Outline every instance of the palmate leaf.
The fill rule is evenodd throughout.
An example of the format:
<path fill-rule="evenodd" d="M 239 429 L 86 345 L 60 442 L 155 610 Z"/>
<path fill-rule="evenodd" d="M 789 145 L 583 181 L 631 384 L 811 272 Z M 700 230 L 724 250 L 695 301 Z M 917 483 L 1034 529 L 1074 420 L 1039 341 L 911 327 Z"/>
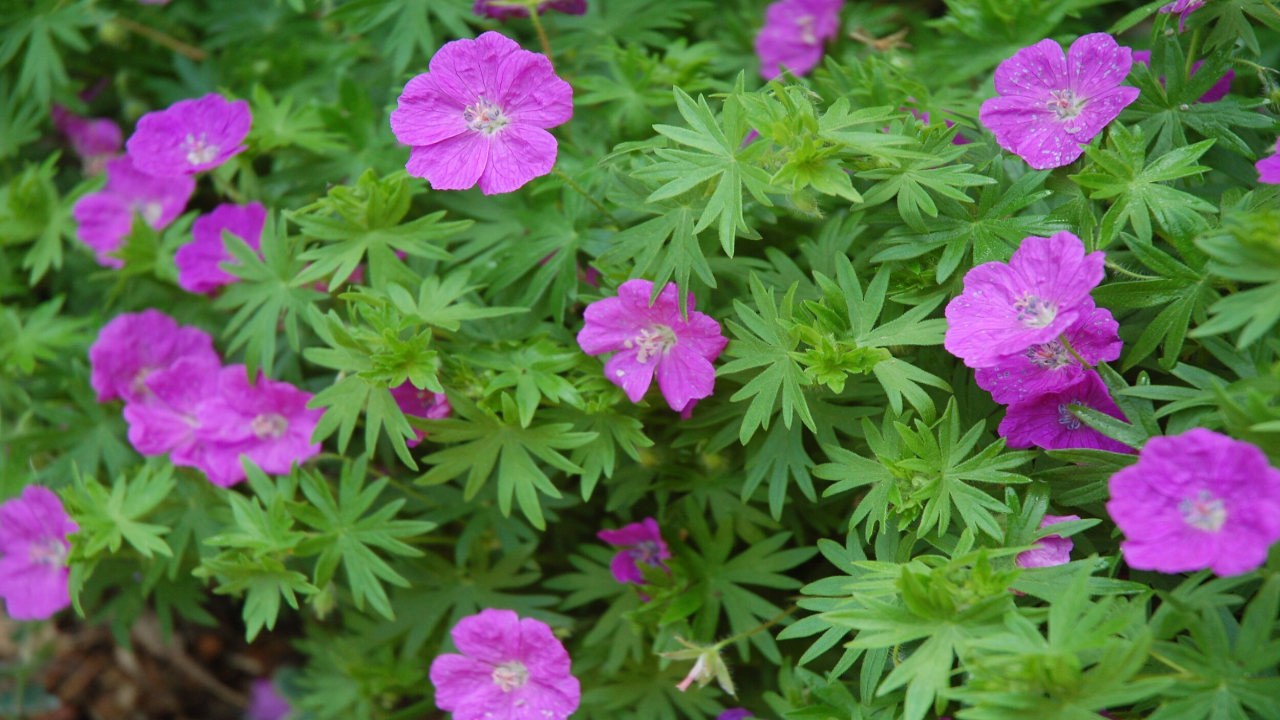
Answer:
<path fill-rule="evenodd" d="M 297 147 L 315 153 L 323 153 L 344 148 L 337 135 L 325 129 L 323 120 L 315 105 L 301 105 L 294 109 L 294 95 L 286 95 L 277 102 L 266 88 L 260 84 L 254 86 L 251 97 L 251 108 L 254 121 L 249 138 L 258 150 L 266 152 L 285 147 Z"/>
<path fill-rule="evenodd" d="M 674 90 L 677 108 L 690 128 L 661 125 L 653 126 L 658 133 L 689 149 L 655 150 L 658 161 L 633 173 L 636 178 L 662 184 L 646 199 L 651 203 L 675 198 L 710 183 L 710 187 L 699 195 L 710 195 L 691 232 L 695 234 L 715 224 L 724 253 L 733 257 L 736 235 L 754 238 L 759 236 L 747 225 L 743 215 L 743 190 L 764 206 L 773 206 L 766 193 L 779 191 L 771 185 L 768 173 L 740 156 L 759 153 L 749 146 L 743 148 L 742 141 L 748 130 L 739 102 L 733 94 L 725 100 L 721 117 L 717 119 L 702 95 L 696 102 L 678 86 Z M 743 78 L 740 74 L 736 92 L 741 92 Z"/>
<path fill-rule="evenodd" d="M 604 672 L 613 676 L 629 661 L 636 664 L 644 659 L 644 637 L 635 631 L 627 616 L 640 608 L 644 601 L 632 586 L 616 582 L 609 567 L 616 550 L 596 545 L 580 547 L 580 554 L 569 556 L 568 561 L 576 571 L 550 579 L 543 584 L 547 589 L 568 593 L 560 607 L 567 612 L 578 610 L 594 602 L 609 602 L 609 607 L 598 618 L 583 638 L 584 647 L 605 651 Z"/>
<path fill-rule="evenodd" d="M 598 436 L 596 432 L 575 432 L 569 423 L 521 426 L 515 400 L 505 391 L 501 396 L 501 415 L 473 403 L 467 397 L 448 393 L 454 411 L 463 419 L 449 419 L 425 423 L 433 442 L 444 444 L 460 443 L 425 457 L 424 462 L 433 468 L 416 480 L 420 484 L 442 483 L 466 473 L 465 499 L 472 499 L 496 472 L 498 502 L 504 515 L 510 515 L 513 497 L 524 514 L 535 527 L 545 530 L 545 521 L 538 497 L 539 492 L 558 499 L 561 494 L 534 458 L 566 473 L 579 474 L 584 470 L 557 451 L 574 449 L 592 441 Z"/>
<path fill-rule="evenodd" d="M 310 305 L 325 296 L 295 280 L 306 263 L 296 255 L 301 239 L 289 237 L 284 217 L 268 215 L 261 237 L 260 254 L 242 240 L 228 231 L 223 232 L 224 244 L 234 258 L 234 263 L 223 263 L 222 267 L 239 280 L 228 287 L 214 304 L 218 310 L 237 310 L 227 323 L 224 335 L 230 338 L 228 354 L 244 348 L 246 370 L 251 382 L 256 381 L 260 369 L 273 372 L 279 327 L 283 325 L 289 347 L 296 351 L 300 350 L 299 315 L 305 315 Z"/>
<path fill-rule="evenodd" d="M 633 461 L 640 461 L 640 449 L 654 446 L 654 442 L 645 435 L 643 425 L 639 419 L 617 412 L 612 408 L 600 408 L 588 407 L 587 409 L 567 408 L 564 417 L 573 422 L 578 431 L 597 433 L 597 439 L 573 450 L 570 460 L 583 468 L 581 475 L 583 501 L 589 501 L 601 477 L 613 477 L 619 463 L 619 450 Z"/>
<path fill-rule="evenodd" d="M 1190 333 L 1191 337 L 1203 338 L 1239 329 L 1237 348 L 1245 349 L 1266 336 L 1280 319 L 1280 255 L 1268 240 L 1280 225 L 1280 215 L 1269 209 L 1274 205 L 1274 192 L 1258 191 L 1249 195 L 1225 217 L 1221 226 L 1197 238 L 1196 246 L 1210 256 L 1209 273 L 1239 283 L 1257 284 L 1256 286 L 1232 292 L 1209 308 L 1212 319 L 1199 325 Z"/>
<path fill-rule="evenodd" d="M 310 503 L 291 506 L 291 511 L 297 519 L 319 532 L 317 536 L 307 539 L 298 546 L 297 554 L 302 557 L 318 554 L 313 583 L 317 587 L 326 587 L 333 578 L 340 563 L 344 568 L 356 608 L 363 611 L 366 601 L 377 613 L 394 620 L 395 614 L 382 582 L 408 588 L 409 582 L 391 567 L 374 549 L 402 557 L 420 557 L 423 553 L 401 540 L 422 535 L 435 528 L 435 523 L 397 519 L 396 515 L 404 506 L 405 500 L 399 499 L 388 502 L 369 512 L 389 483 L 386 477 L 366 486 L 367 456 L 353 462 L 344 464 L 336 500 L 327 480 L 313 473 L 303 473 L 300 488 Z"/>
<path fill-rule="evenodd" d="M 22 96 L 33 94 L 42 107 L 47 107 L 54 92 L 70 82 L 58 45 L 62 45 L 81 53 L 89 51 L 90 46 L 81 33 L 81 28 L 90 27 L 98 21 L 91 1 L 85 0 L 70 3 L 51 0 L 37 0 L 32 3 L 17 3 L 9 5 L 10 9 L 0 14 L 0 57 L 0 68 L 4 68 L 16 59 L 24 46 L 27 50 L 21 56 L 15 93 Z"/>
<path fill-rule="evenodd" d="M 764 441 L 748 458 L 745 466 L 746 476 L 741 493 L 742 500 L 746 503 L 762 482 L 768 477 L 768 498 L 771 515 L 776 520 L 780 519 L 786 498 L 789 478 L 794 478 L 803 495 L 811 502 L 816 502 L 817 498 L 809 470 L 815 465 L 804 447 L 801 425 L 788 426 L 776 424 L 769 431 Z"/>
<path fill-rule="evenodd" d="M 1085 151 L 1089 164 L 1082 173 L 1070 177 L 1078 184 L 1093 191 L 1089 197 L 1096 199 L 1115 199 L 1101 222 L 1101 248 L 1111 244 L 1129 224 L 1140 241 L 1150 243 L 1153 236 L 1152 217 L 1163 231 L 1177 239 L 1186 239 L 1207 228 L 1208 224 L 1202 214 L 1216 212 L 1217 208 L 1203 199 L 1165 184 L 1178 179 L 1201 174 L 1211 168 L 1195 163 L 1216 141 L 1207 140 L 1173 150 L 1148 162 L 1143 131 L 1140 127 L 1130 129 L 1118 124 L 1112 124 L 1105 148 L 1089 147 Z"/>
<path fill-rule="evenodd" d="M 394 74 L 403 74 L 414 57 L 432 57 L 443 38 L 463 38 L 473 36 L 468 24 L 476 19 L 471 12 L 472 3 L 467 0 L 350 0 L 339 4 L 327 15 L 327 19 L 346 24 L 355 33 L 366 34 L 387 24 L 389 30 L 384 39 L 376 45 L 389 60 Z M 432 21 L 433 14 L 445 31 L 438 34 Z"/>
<path fill-rule="evenodd" d="M 717 368 L 718 377 L 762 367 L 755 377 L 730 398 L 734 402 L 751 398 L 751 402 L 743 419 L 739 434 L 740 442 L 745 445 L 759 428 L 768 429 L 778 395 L 782 392 L 782 416 L 784 425 L 790 427 L 796 414 L 813 431 L 815 426 L 803 389 L 814 382 L 791 354 L 798 346 L 799 338 L 790 332 L 795 286 L 783 297 L 781 308 L 775 302 L 772 288 L 766 289 L 753 272 L 750 284 L 755 310 L 738 300 L 733 302 L 742 326 L 729 320 L 726 324 L 736 338 L 728 345 L 727 354 L 735 359 Z"/>
<path fill-rule="evenodd" d="M 60 316 L 64 298 L 58 297 L 22 314 L 12 308 L 0 306 L 0 368 L 12 375 L 30 375 L 35 372 L 38 363 L 45 364 L 56 361 L 69 348 L 82 344 L 86 340 L 82 331 L 86 323 L 86 318 Z"/>
<path fill-rule="evenodd" d="M 117 553 L 125 542 L 147 559 L 157 555 L 172 557 L 172 551 L 163 536 L 169 533 L 169 527 L 144 521 L 168 495 L 175 485 L 173 466 L 166 463 L 158 470 L 146 466 L 132 479 L 125 476 L 118 477 L 109 490 L 91 476 L 77 474 L 73 487 L 64 496 L 68 512 L 81 529 L 73 537 L 76 557 L 90 559 L 104 552 Z"/>
<path fill-rule="evenodd" d="M 973 203 L 972 198 L 963 191 L 968 187 L 996 184 L 995 179 L 969 172 L 973 165 L 965 164 L 948 165 L 966 152 L 965 146 L 952 146 L 949 134 L 933 134 L 918 148 L 924 159 L 902 159 L 899 166 L 858 171 L 857 176 L 864 179 L 880 181 L 863 194 L 865 205 L 869 207 L 897 198 L 897 209 L 904 222 L 917 232 L 929 232 L 924 217 L 937 218 L 939 211 L 933 195 L 963 203 Z"/>

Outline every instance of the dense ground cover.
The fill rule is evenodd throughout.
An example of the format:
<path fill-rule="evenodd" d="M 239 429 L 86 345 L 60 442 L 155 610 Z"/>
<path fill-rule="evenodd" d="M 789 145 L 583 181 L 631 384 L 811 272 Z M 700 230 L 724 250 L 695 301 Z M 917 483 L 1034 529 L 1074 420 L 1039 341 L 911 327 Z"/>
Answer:
<path fill-rule="evenodd" d="M 0 12 L 0 717 L 337 719 L 906 720 L 1264 719 L 1280 717 L 1280 367 L 1279 6 L 1270 0 L 955 0 L 896 3 L 849 0 L 7 0 Z"/>

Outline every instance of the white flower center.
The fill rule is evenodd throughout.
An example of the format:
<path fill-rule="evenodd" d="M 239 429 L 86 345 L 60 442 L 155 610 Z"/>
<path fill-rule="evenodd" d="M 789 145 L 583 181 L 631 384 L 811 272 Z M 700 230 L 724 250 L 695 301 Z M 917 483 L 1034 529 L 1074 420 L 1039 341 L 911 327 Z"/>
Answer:
<path fill-rule="evenodd" d="M 493 682 L 506 694 L 525 685 L 529 679 L 529 673 L 524 663 L 513 661 L 496 666 L 492 674 Z"/>
<path fill-rule="evenodd" d="M 1054 112 L 1059 120 L 1065 122 L 1064 130 L 1072 135 L 1081 129 L 1074 120 L 1080 115 L 1086 105 L 1087 99 L 1076 96 L 1074 92 L 1068 89 L 1051 91 L 1051 99 L 1046 102 L 1047 107 Z"/>
<path fill-rule="evenodd" d="M 138 209 L 147 224 L 153 227 L 158 223 L 164 211 L 163 206 L 157 202 L 149 202 L 144 204 Z"/>
<path fill-rule="evenodd" d="M 639 363 L 647 363 L 649 359 L 665 353 L 676 344 L 677 340 L 675 333 L 670 327 L 663 325 L 654 325 L 643 329 L 634 337 L 623 344 L 628 348 L 638 348 L 637 359 Z"/>
<path fill-rule="evenodd" d="M 1058 405 L 1058 422 L 1069 430 L 1073 431 L 1078 430 L 1082 427 L 1083 423 L 1069 408 L 1070 405 L 1086 405 L 1083 401 L 1076 399 L 1067 403 Z"/>
<path fill-rule="evenodd" d="M 1025 326 L 1029 328 L 1043 328 L 1048 326 L 1055 320 L 1058 310 L 1057 306 L 1045 301 L 1036 296 L 1027 295 L 1013 304 L 1017 314 L 1017 319 Z"/>
<path fill-rule="evenodd" d="M 28 557 L 30 562 L 35 565 L 42 565 L 52 567 L 65 567 L 68 550 L 63 542 L 55 538 L 50 537 L 40 539 L 30 545 Z"/>
<path fill-rule="evenodd" d="M 207 133 L 201 133 L 198 139 L 191 134 L 186 135 L 183 147 L 187 152 L 187 161 L 193 165 L 207 164 L 214 161 L 218 154 L 220 148 L 216 145 L 207 144 Z"/>
<path fill-rule="evenodd" d="M 657 542 L 649 540 L 638 543 L 629 551 L 630 556 L 637 561 L 653 566 L 657 566 L 661 564 L 660 553 L 660 547 Z"/>
<path fill-rule="evenodd" d="M 1200 490 L 1197 495 L 1183 499 L 1179 505 L 1179 509 L 1185 522 L 1192 527 L 1209 532 L 1216 532 L 1221 529 L 1227 518 L 1227 512 L 1222 499 L 1216 497 L 1207 490 Z"/>
<path fill-rule="evenodd" d="M 149 389 L 146 384 L 146 380 L 155 369 L 151 367 L 144 367 L 137 371 L 131 383 L 131 388 L 136 395 L 143 396 L 149 394 Z"/>
<path fill-rule="evenodd" d="M 507 125 L 510 121 L 496 104 L 491 103 L 480 97 L 475 104 L 468 106 L 464 109 L 464 119 L 468 128 L 473 131 L 479 132 L 486 136 L 492 136 Z"/>
<path fill-rule="evenodd" d="M 1026 357 L 1035 365 L 1042 368 L 1053 370 L 1057 370 L 1074 364 L 1074 359 L 1059 340 L 1056 339 L 1048 343 L 1031 346 L 1026 352 Z"/>
<path fill-rule="evenodd" d="M 795 19 L 796 26 L 800 34 L 800 38 L 802 43 L 809 46 L 815 46 L 819 43 L 816 34 L 816 17 L 809 15 L 802 15 Z"/>
<path fill-rule="evenodd" d="M 287 419 L 278 413 L 265 413 L 257 416 L 251 422 L 252 433 L 260 440 L 277 440 L 283 436 L 288 429 L 289 423 Z"/>

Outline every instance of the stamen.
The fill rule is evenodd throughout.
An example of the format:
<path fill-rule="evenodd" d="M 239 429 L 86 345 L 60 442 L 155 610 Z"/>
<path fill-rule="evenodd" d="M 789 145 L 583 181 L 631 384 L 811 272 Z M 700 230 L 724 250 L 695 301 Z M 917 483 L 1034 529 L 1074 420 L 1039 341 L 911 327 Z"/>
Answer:
<path fill-rule="evenodd" d="M 647 363 L 649 359 L 665 353 L 676 344 L 677 339 L 673 330 L 665 325 L 656 325 L 643 329 L 633 338 L 623 344 L 628 348 L 638 347 L 637 360 L 641 363 Z"/>
<path fill-rule="evenodd" d="M 496 666 L 492 674 L 493 682 L 505 693 L 511 692 L 525 685 L 529 679 L 529 673 L 524 663 L 513 661 Z"/>
<path fill-rule="evenodd" d="M 201 133 L 198 139 L 191 134 L 187 135 L 184 142 L 184 147 L 187 151 L 187 161 L 193 165 L 207 164 L 215 160 L 219 151 L 219 146 L 207 144 L 207 137 L 206 133 Z"/>
<path fill-rule="evenodd" d="M 1069 410 L 1069 405 L 1085 405 L 1079 400 L 1073 400 L 1069 403 L 1058 405 L 1059 423 L 1072 431 L 1080 429 L 1083 425 L 1082 421 Z"/>
<path fill-rule="evenodd" d="M 277 440 L 283 436 L 289 427 L 289 421 L 281 415 L 274 413 L 265 413 L 255 417 L 251 422 L 251 428 L 255 436 L 260 440 Z"/>
<path fill-rule="evenodd" d="M 1198 529 L 1210 532 L 1217 532 L 1222 528 L 1227 518 L 1227 512 L 1223 500 L 1215 496 L 1207 490 L 1200 490 L 1197 495 L 1183 499 L 1179 505 L 1180 510 L 1186 523 Z"/>
<path fill-rule="evenodd" d="M 1018 312 L 1017 319 L 1029 328 L 1043 328 L 1049 326 L 1057 316 L 1057 307 L 1051 303 L 1046 302 L 1035 296 L 1028 295 L 1014 303 L 1014 309 Z"/>
<path fill-rule="evenodd" d="M 511 122 L 497 105 L 480 98 L 475 104 L 468 106 L 464 109 L 464 119 L 468 128 L 473 131 L 479 132 L 487 136 L 492 136 Z"/>

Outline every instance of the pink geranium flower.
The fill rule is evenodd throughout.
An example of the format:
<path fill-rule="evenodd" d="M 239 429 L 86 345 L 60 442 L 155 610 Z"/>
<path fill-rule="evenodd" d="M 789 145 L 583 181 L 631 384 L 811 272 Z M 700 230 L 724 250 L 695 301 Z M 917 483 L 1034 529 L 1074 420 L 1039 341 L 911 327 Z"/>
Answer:
<path fill-rule="evenodd" d="M 412 176 L 426 178 L 436 190 L 462 190 L 478 185 L 485 195 L 510 192 L 551 171 L 557 156 L 557 141 L 546 129 L 566 123 L 573 115 L 572 87 L 556 75 L 547 57 L 521 49 L 517 43 L 496 32 L 486 32 L 475 40 L 463 39 L 444 44 L 431 60 L 429 72 L 418 75 L 407 84 L 389 121 L 399 142 L 413 147 L 406 168 Z"/>
<path fill-rule="evenodd" d="M 1030 47 L 1021 49 L 1011 58 L 1001 63 L 995 74 L 995 86 L 999 96 L 984 101 L 979 116 L 983 125 L 992 131 L 1001 147 L 1021 157 L 1035 169 L 1057 168 L 1071 163 L 1081 155 L 1085 146 L 1140 95 L 1138 88 L 1121 86 L 1132 66 L 1131 49 L 1118 45 L 1113 37 L 1103 32 L 1077 38 L 1066 55 L 1056 41 L 1046 39 Z"/>
<path fill-rule="evenodd" d="M 172 223 L 184 210 L 195 188 L 195 181 L 190 178 L 158 178 L 139 171 L 127 155 L 105 162 L 107 182 L 102 190 L 82 196 L 74 206 L 72 215 L 77 224 L 77 238 L 94 250 L 99 264 L 109 267 L 123 267 L 123 261 L 110 255 L 122 247 L 126 236 L 130 233 L 136 214 L 153 229 L 160 230 Z"/>
<path fill-rule="evenodd" d="M 122 132 L 118 124 L 109 119 L 103 118 L 95 119 L 82 117 L 71 112 L 64 107 L 54 104 L 51 111 L 52 120 L 55 128 L 67 138 L 76 154 L 81 158 L 85 175 L 96 175 L 104 170 L 106 162 L 118 154 L 123 144 Z"/>
<path fill-rule="evenodd" d="M 634 523 L 615 530 L 602 530 L 597 533 L 597 537 L 607 543 L 625 548 L 612 559 L 611 571 L 618 583 L 643 583 L 642 565 L 665 568 L 663 561 L 671 557 L 668 547 L 662 538 L 659 526 L 655 519 L 647 518 L 641 522 Z"/>
<path fill-rule="evenodd" d="M 617 297 L 603 299 L 588 306 L 585 311 L 585 325 L 576 338 L 586 354 L 616 353 L 605 363 L 605 377 L 624 390 L 632 402 L 640 402 L 650 387 L 656 373 L 659 386 L 670 407 L 677 412 L 685 411 L 696 401 L 710 396 L 714 389 L 715 371 L 712 364 L 728 343 L 718 323 L 707 315 L 695 311 L 695 295 L 688 293 L 688 320 L 681 317 L 677 287 L 672 283 L 666 284 L 653 305 L 649 304 L 653 286 L 651 281 L 635 279 L 621 284 Z"/>
<path fill-rule="evenodd" d="M 183 100 L 175 103 L 165 110 L 148 113 L 139 120 L 134 133 L 126 143 L 127 152 L 139 170 L 152 175 L 168 178 L 193 174 L 220 166 L 230 158 L 246 149 L 243 143 L 251 128 L 252 116 L 248 103 L 242 100 L 231 102 L 214 92 L 201 98 Z"/>
<path fill-rule="evenodd" d="M 246 478 L 240 457 L 247 457 L 266 473 L 277 474 L 289 473 L 293 465 L 320 454 L 321 444 L 311 442 L 311 437 L 324 411 L 305 407 L 313 396 L 288 383 L 259 377 L 256 384 L 250 384 L 243 364 L 222 368 L 207 399 L 200 403 L 196 411 L 196 437 L 204 446 L 205 457 L 203 469 L 214 484 L 227 488 Z"/>
<path fill-rule="evenodd" d="M 837 35 L 839 30 L 839 13 L 845 0 L 780 0 L 767 7 L 764 25 L 755 40 L 755 48 L 760 60 L 760 72 L 765 79 L 771 80 L 779 76 L 784 68 L 798 76 L 806 74 L 821 61 L 824 51 L 824 43 Z"/>
<path fill-rule="evenodd" d="M 209 293 L 221 286 L 235 282 L 237 278 L 219 266 L 223 263 L 235 260 L 224 244 L 223 231 L 227 231 L 243 240 L 253 249 L 258 249 L 267 214 L 266 210 L 259 202 L 246 205 L 221 204 L 211 212 L 198 218 L 192 225 L 193 240 L 179 248 L 174 259 L 178 269 L 178 283 L 183 289 L 193 293 Z"/>
<path fill-rule="evenodd" d="M 292 708 L 288 700 L 278 691 L 274 682 L 269 679 L 259 679 L 252 681 L 249 706 L 246 711 L 246 720 L 284 720 L 292 713 Z"/>
<path fill-rule="evenodd" d="M 70 605 L 68 585 L 69 571 L 66 561 L 71 547 L 66 537 L 80 530 L 66 513 L 60 500 L 52 491 L 40 486 L 27 486 L 20 497 L 0 504 L 0 598 L 4 598 L 7 615 L 16 620 L 44 620 Z"/>
<path fill-rule="evenodd" d="M 148 393 L 144 399 L 126 404 L 123 414 L 129 426 L 128 437 L 135 450 L 145 456 L 169 455 L 171 462 L 177 466 L 206 469 L 204 445 L 195 435 L 199 425 L 197 410 L 215 388 L 220 367 L 217 357 L 205 353 L 180 357 L 168 366 L 146 375 L 144 383 Z"/>
<path fill-rule="evenodd" d="M 442 654 L 431 663 L 430 677 L 436 691 L 436 702 L 440 709 L 453 712 L 453 720 L 565 720 L 577 710 L 582 696 L 579 681 L 572 675 L 568 653 L 547 624 L 532 618 L 521 618 L 511 610 L 486 609 L 478 614 L 462 619 L 451 631 L 453 642 L 462 654 Z"/>
<path fill-rule="evenodd" d="M 998 359 L 993 366 L 976 369 L 976 380 L 979 387 L 989 391 L 997 403 L 1006 404 L 1020 402 L 1034 396 L 1061 390 L 1073 384 L 1082 377 L 1086 370 L 1064 345 L 1060 337 L 1044 343 L 1032 345 L 1021 353 Z M 1092 298 L 1087 297 L 1082 300 L 1077 321 L 1062 333 L 1067 342 L 1088 365 L 1115 360 L 1120 356 L 1123 344 L 1118 335 L 1118 324 L 1107 309 L 1095 307 Z"/>
<path fill-rule="evenodd" d="M 1228 95 L 1235 76 L 1234 70 L 1229 69 L 1216 83 L 1197 100 L 1201 103 L 1208 103 L 1220 101 Z M 1151 50 L 1142 50 L 1132 52 L 1133 61 L 1149 67 L 1152 54 Z M 1193 77 L 1202 65 L 1204 61 L 1198 61 L 1192 65 L 1191 76 Z M 1160 83 L 1164 86 L 1165 79 L 1161 76 Z"/>
<path fill-rule="evenodd" d="M 1082 241 L 1072 233 L 1062 231 L 1049 238 L 1027 237 L 1008 263 L 990 262 L 974 267 L 965 276 L 963 293 L 950 301 L 944 312 L 948 323 L 944 347 L 972 368 L 995 367 L 1009 356 L 1021 354 L 1034 346 L 1048 344 L 1094 310 L 1089 293 L 1103 280 L 1105 254 L 1101 250 L 1086 255 Z"/>
<path fill-rule="evenodd" d="M 1158 12 L 1162 14 L 1168 14 L 1177 13 L 1180 15 L 1179 20 L 1179 32 L 1185 31 L 1185 25 L 1188 15 L 1205 6 L 1205 0 L 1176 0 L 1161 7 Z"/>
<path fill-rule="evenodd" d="M 1021 568 L 1028 568 L 1051 567 L 1070 563 L 1070 552 L 1073 548 L 1073 541 L 1069 538 L 1065 538 L 1058 535 L 1049 535 L 1039 540 L 1034 544 L 1032 549 L 1019 554 L 1015 561 L 1016 565 Z M 1039 527 L 1044 528 L 1061 522 L 1081 520 L 1078 516 L 1073 515 L 1063 516 L 1045 515 Z"/>
<path fill-rule="evenodd" d="M 1267 184 L 1280 184 L 1280 147 L 1278 147 L 1276 154 L 1258 161 L 1255 166 L 1259 174 L 1259 182 Z"/>
<path fill-rule="evenodd" d="M 1011 448 L 1027 448 L 1035 446 L 1051 450 L 1085 448 L 1121 453 L 1133 452 L 1131 448 L 1106 436 L 1082 422 L 1070 409 L 1071 405 L 1083 406 L 1123 421 L 1128 421 L 1110 396 L 1106 386 L 1095 371 L 1089 370 L 1074 384 L 1059 391 L 1036 396 L 1009 406 L 997 430 Z"/>
<path fill-rule="evenodd" d="M 1256 569 L 1266 561 L 1269 547 L 1280 538 L 1280 471 L 1271 466 L 1263 452 L 1256 446 L 1198 427 L 1176 437 L 1154 437 L 1143 447 L 1137 463 L 1114 474 L 1109 484 L 1111 498 L 1107 505 L 1108 512 L 1127 539 L 1120 544 L 1126 562 L 1133 568 L 1173 574 L 1211 568 L 1219 576 L 1239 575 Z"/>
<path fill-rule="evenodd" d="M 452 410 L 451 405 L 446 394 L 433 392 L 429 390 L 416 388 L 411 382 L 405 382 L 390 391 L 400 410 L 407 416 L 431 420 L 437 420 L 449 417 Z M 406 444 L 410 447 L 415 447 L 424 439 L 426 432 L 420 429 L 416 429 L 416 439 L 411 440 Z"/>
<path fill-rule="evenodd" d="M 529 17 L 528 7 L 512 4 L 512 0 L 475 0 L 473 7 L 474 14 L 497 19 L 520 18 Z M 587 10 L 587 0 L 545 0 L 538 4 L 536 9 L 539 15 L 552 10 L 573 15 L 584 15 Z"/>
<path fill-rule="evenodd" d="M 198 356 L 205 361 L 220 362 L 210 336 L 199 328 L 179 325 L 174 319 L 157 310 L 149 309 L 139 313 L 121 314 L 105 325 L 89 350 L 91 369 L 91 385 L 96 392 L 98 403 L 119 399 L 134 403 L 147 401 L 151 392 L 145 383 L 150 374 L 168 367 L 182 357 Z"/>

